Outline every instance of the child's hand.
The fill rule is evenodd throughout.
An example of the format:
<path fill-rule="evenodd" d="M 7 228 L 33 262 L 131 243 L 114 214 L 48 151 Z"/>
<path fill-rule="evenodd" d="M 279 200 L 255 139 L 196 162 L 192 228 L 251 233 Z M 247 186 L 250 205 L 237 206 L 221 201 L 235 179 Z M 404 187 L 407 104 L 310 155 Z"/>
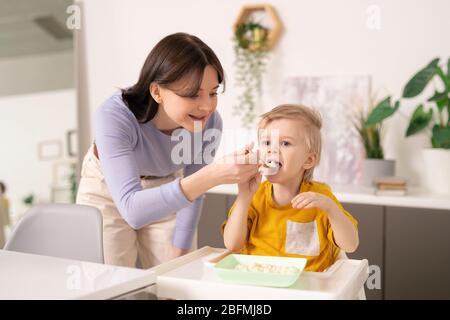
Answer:
<path fill-rule="evenodd" d="M 239 183 L 238 186 L 239 194 L 247 196 L 253 196 L 254 194 L 257 190 L 260 184 L 262 179 L 262 175 L 258 172 L 256 175 L 246 182 L 242 183 Z"/>
<path fill-rule="evenodd" d="M 291 201 L 293 208 L 318 208 L 328 213 L 329 213 L 333 210 L 338 209 L 337 205 L 333 200 L 326 196 L 322 194 L 314 192 L 306 192 L 296 195 Z"/>

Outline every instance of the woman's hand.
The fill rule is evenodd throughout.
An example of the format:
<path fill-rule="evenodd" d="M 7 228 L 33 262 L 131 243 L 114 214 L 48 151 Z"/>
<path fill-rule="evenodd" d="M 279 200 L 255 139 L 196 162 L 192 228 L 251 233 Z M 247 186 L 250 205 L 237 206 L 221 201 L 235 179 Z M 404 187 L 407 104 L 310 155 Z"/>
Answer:
<path fill-rule="evenodd" d="M 244 148 L 221 158 L 211 164 L 212 168 L 211 172 L 218 178 L 218 184 L 232 184 L 236 183 L 239 184 L 248 182 L 249 180 L 257 175 L 259 166 L 258 161 L 258 153 L 252 152 L 253 142 Z"/>
<path fill-rule="evenodd" d="M 181 189 L 188 200 L 192 201 L 210 189 L 218 185 L 225 184 L 245 183 L 258 173 L 258 154 L 251 151 L 253 143 L 245 148 L 223 157 L 212 163 L 207 165 L 195 173 L 181 179 L 180 184 Z"/>
<path fill-rule="evenodd" d="M 172 259 L 174 259 L 181 256 L 186 254 L 187 252 L 188 254 L 188 250 L 187 249 L 183 249 L 175 247 L 172 247 L 172 251 L 171 256 L 172 254 Z"/>

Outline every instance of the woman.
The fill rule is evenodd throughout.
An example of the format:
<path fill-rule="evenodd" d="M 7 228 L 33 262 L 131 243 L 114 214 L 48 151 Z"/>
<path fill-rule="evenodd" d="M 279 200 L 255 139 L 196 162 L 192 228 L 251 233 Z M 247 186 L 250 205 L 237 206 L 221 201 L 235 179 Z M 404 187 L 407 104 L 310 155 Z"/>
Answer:
<path fill-rule="evenodd" d="M 103 240 L 105 264 L 134 267 L 138 258 L 142 267 L 147 268 L 184 254 L 190 249 L 200 215 L 204 193 L 216 185 L 248 180 L 257 174 L 258 164 L 246 164 L 249 156 L 240 151 L 217 162 L 206 164 L 202 156 L 207 149 L 214 154 L 221 136 L 212 139 L 204 135 L 210 130 L 222 131 L 222 121 L 217 109 L 217 91 L 220 85 L 224 85 L 224 73 L 220 62 L 212 50 L 197 37 L 182 33 L 176 33 L 163 38 L 149 53 L 136 84 L 112 95 L 96 112 L 94 122 L 94 143 L 84 158 L 76 203 L 96 206 L 103 214 Z M 180 144 L 180 137 L 187 138 L 188 145 L 198 144 L 199 134 L 202 142 L 200 146 L 183 151 L 182 159 L 187 161 L 180 161 L 180 153 L 173 152 Z"/>

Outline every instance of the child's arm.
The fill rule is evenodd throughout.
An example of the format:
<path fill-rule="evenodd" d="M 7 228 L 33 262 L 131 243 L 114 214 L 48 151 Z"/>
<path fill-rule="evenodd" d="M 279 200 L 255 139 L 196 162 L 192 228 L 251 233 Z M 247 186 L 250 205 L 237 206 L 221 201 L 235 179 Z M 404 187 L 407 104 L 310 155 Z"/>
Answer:
<path fill-rule="evenodd" d="M 244 245 L 247 238 L 247 225 L 248 211 L 254 194 L 258 188 L 262 178 L 259 173 L 248 182 L 238 185 L 239 192 L 232 211 L 225 226 L 224 233 L 224 243 L 226 248 L 231 251 L 236 252 L 240 251 Z"/>
<path fill-rule="evenodd" d="M 304 192 L 294 197 L 292 201 L 292 206 L 295 208 L 319 208 L 328 213 L 328 216 L 333 232 L 336 243 L 342 250 L 350 253 L 356 251 L 359 244 L 359 237 L 357 228 L 332 199 L 322 194 L 314 192 Z"/>
<path fill-rule="evenodd" d="M 338 246 L 346 252 L 350 253 L 354 252 L 358 248 L 359 242 L 359 238 L 358 231 L 356 227 L 350 220 L 339 208 L 331 199 L 331 208 L 327 211 L 329 220 L 333 231 L 335 241 Z"/>
<path fill-rule="evenodd" d="M 239 194 L 235 202 L 234 207 L 231 213 L 225 226 L 224 233 L 224 243 L 226 248 L 231 251 L 236 252 L 240 251 L 244 244 L 247 238 L 247 223 L 248 211 L 252 198 L 251 196 Z"/>

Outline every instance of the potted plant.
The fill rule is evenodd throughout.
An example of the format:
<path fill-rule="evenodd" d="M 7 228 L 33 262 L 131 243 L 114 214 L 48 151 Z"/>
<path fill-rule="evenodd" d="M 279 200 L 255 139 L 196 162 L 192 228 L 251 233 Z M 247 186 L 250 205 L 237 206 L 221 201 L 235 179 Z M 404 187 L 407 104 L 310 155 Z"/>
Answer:
<path fill-rule="evenodd" d="M 414 75 L 409 81 L 405 87 L 403 93 L 403 98 L 413 98 L 419 96 L 432 80 L 436 78 L 440 83 L 440 87 L 434 90 L 434 94 L 417 106 L 411 118 L 406 134 L 406 136 L 410 136 L 422 131 L 431 127 L 430 138 L 431 148 L 423 148 L 422 153 L 426 170 L 426 175 L 425 179 L 428 189 L 436 193 L 446 194 L 450 194 L 450 89 L 450 57 L 447 61 L 447 69 L 445 74 L 443 67 L 439 65 L 440 58 L 435 58 L 426 66 Z"/>
<path fill-rule="evenodd" d="M 262 77 L 265 70 L 267 55 L 267 41 L 268 29 L 256 22 L 249 21 L 241 23 L 236 27 L 234 35 L 234 49 L 236 57 L 235 63 L 236 71 L 236 85 L 241 88 L 238 97 L 238 103 L 234 106 L 233 115 L 241 117 L 242 125 L 249 130 L 259 113 L 256 106 L 258 102 L 257 99 L 261 96 L 262 88 Z"/>
<path fill-rule="evenodd" d="M 430 97 L 424 100 L 417 106 L 412 115 L 405 135 L 408 137 L 423 131 L 426 129 L 430 137 L 431 148 L 423 148 L 422 153 L 424 160 L 426 176 L 425 178 L 426 186 L 435 193 L 450 194 L 450 85 L 450 59 L 447 60 L 446 73 L 443 66 L 439 65 L 440 58 L 435 58 L 427 65 L 416 73 L 407 83 L 403 90 L 402 97 L 404 99 L 414 98 L 419 96 L 432 80 L 436 79 L 439 83 L 439 87 L 434 89 L 434 94 Z M 377 123 L 392 115 L 399 107 L 401 101 L 397 101 L 392 105 L 389 96 L 386 105 L 372 111 L 372 118 L 368 125 Z"/>
<path fill-rule="evenodd" d="M 395 176 L 395 160 L 389 160 L 384 158 L 384 153 L 382 143 L 382 121 L 378 121 L 372 123 L 373 119 L 376 114 L 375 110 L 383 109 L 390 104 L 390 97 L 381 101 L 374 107 L 373 99 L 372 98 L 369 108 L 369 115 L 364 117 L 363 111 L 359 114 L 354 122 L 355 127 L 360 137 L 364 147 L 366 156 L 363 165 L 362 181 L 364 185 L 369 186 L 373 184 L 374 179 L 387 176 Z"/>

